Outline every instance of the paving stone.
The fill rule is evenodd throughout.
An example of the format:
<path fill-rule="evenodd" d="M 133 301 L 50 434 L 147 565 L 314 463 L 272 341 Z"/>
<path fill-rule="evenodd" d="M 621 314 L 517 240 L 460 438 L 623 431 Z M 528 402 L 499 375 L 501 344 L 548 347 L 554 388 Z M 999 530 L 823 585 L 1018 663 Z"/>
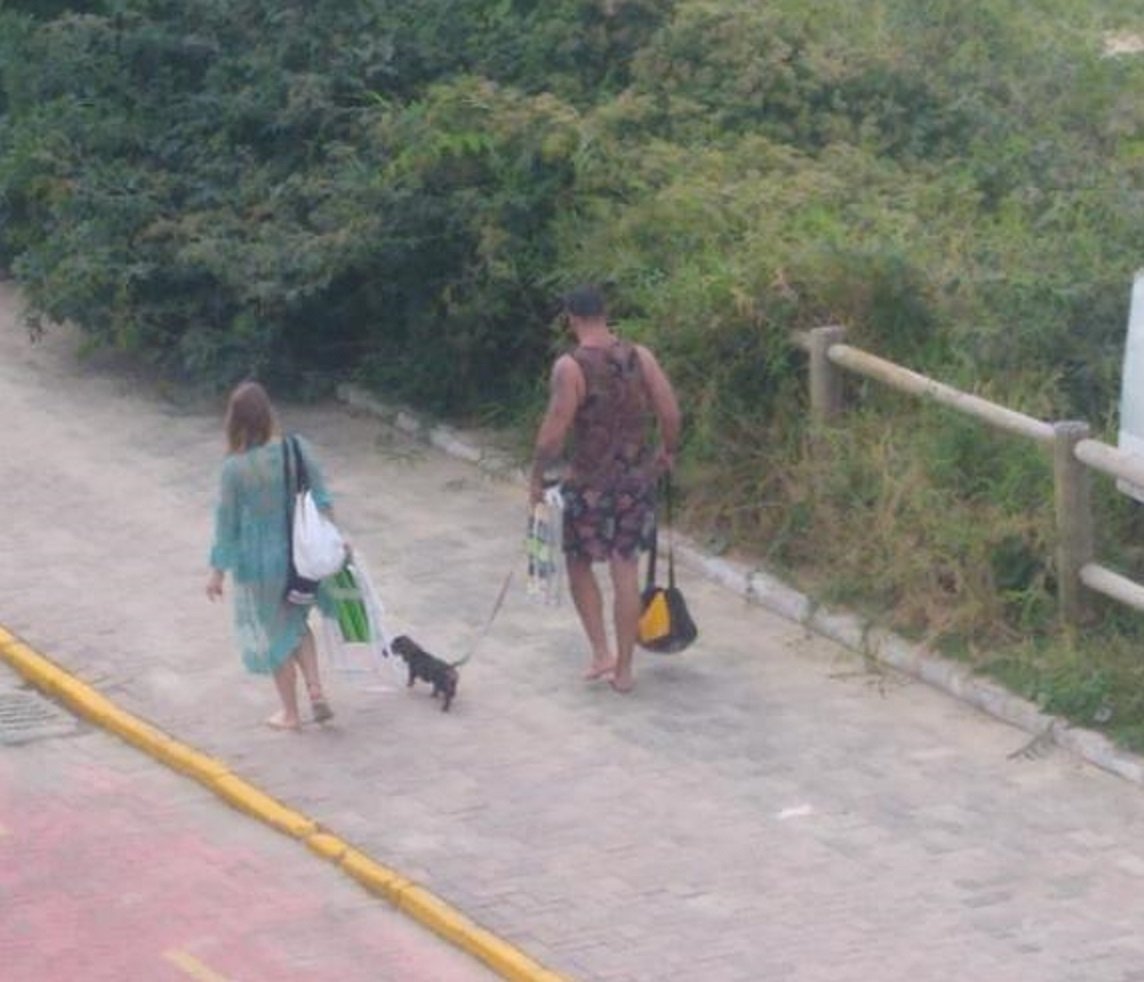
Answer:
<path fill-rule="evenodd" d="M 214 795 L 152 762 L 145 771 L 133 767 L 139 752 L 99 730 L 60 739 L 41 739 L 0 748 L 0 978 L 17 982 L 45 982 L 81 978 L 98 982 L 123 980 L 240 979 L 258 982 L 477 982 L 494 977 L 490 971 L 385 904 L 378 902 L 328 864 L 318 862 L 296 843 L 219 804 Z M 0 665 L 0 695 L 15 689 L 7 668 Z"/>
<path fill-rule="evenodd" d="M 1036 758 L 1011 757 L 1030 737 L 919 683 L 877 671 L 838 646 L 692 575 L 682 581 L 703 635 L 695 648 L 677 657 L 640 657 L 637 690 L 627 699 L 578 679 L 586 654 L 573 611 L 529 605 L 519 581 L 468 664 L 452 711 L 441 714 L 422 687 L 407 692 L 399 679 L 329 678 L 335 725 L 292 738 L 260 727 L 275 702 L 270 682 L 244 675 L 229 640 L 229 611 L 202 596 L 213 500 L 223 448 L 217 407 L 172 416 L 145 388 L 77 365 L 65 332 L 33 348 L 12 328 L 0 334 L 0 447 L 10 479 L 0 488 L 0 510 L 21 517 L 6 530 L 0 578 L 0 621 L 135 712 L 235 767 L 239 773 L 430 888 L 540 960 L 581 979 L 651 978 L 836 980 L 1106 982 L 1128 978 L 1144 961 L 1144 914 L 1139 914 L 1144 793 L 1060 750 Z M 477 638 L 505 573 L 520 562 L 525 510 L 523 490 L 428 449 L 402 446 L 374 420 L 322 405 L 284 409 L 285 424 L 314 441 L 336 496 L 338 513 L 379 584 L 392 624 L 446 657 L 460 657 Z"/>

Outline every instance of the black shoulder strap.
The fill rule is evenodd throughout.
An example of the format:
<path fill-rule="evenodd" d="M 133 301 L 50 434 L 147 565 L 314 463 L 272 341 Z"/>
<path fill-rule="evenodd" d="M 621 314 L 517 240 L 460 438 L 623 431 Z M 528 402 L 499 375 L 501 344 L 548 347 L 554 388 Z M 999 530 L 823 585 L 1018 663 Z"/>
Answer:
<path fill-rule="evenodd" d="M 291 435 L 288 439 L 289 446 L 293 456 L 297 483 L 295 487 L 297 493 L 309 490 L 311 486 L 305 461 L 297 435 Z"/>
<path fill-rule="evenodd" d="M 672 486 L 670 472 L 664 475 L 663 482 L 668 542 L 667 554 L 668 562 L 668 586 L 675 588 L 675 573 L 672 528 Z M 653 524 L 651 535 L 646 580 L 646 590 L 656 587 L 656 579 L 658 544 L 658 516 Z"/>
<path fill-rule="evenodd" d="M 656 587 L 656 576 L 658 541 L 658 516 L 653 516 L 653 521 L 649 545 L 649 553 L 646 571 L 645 592 L 649 592 Z"/>
<path fill-rule="evenodd" d="M 295 495 L 310 489 L 309 478 L 304 459 L 296 436 L 291 435 L 282 438 L 284 485 L 287 498 L 286 514 L 288 539 L 291 535 Z"/>
<path fill-rule="evenodd" d="M 673 524 L 672 506 L 673 502 L 673 489 L 670 471 L 667 471 L 664 478 L 665 499 L 668 539 L 668 584 L 670 588 L 675 589 L 675 574 L 673 540 L 672 528 Z"/>
<path fill-rule="evenodd" d="M 284 510 L 286 527 L 286 537 L 289 560 L 289 568 L 293 569 L 293 552 L 292 545 L 294 501 L 295 493 L 293 489 L 293 483 L 290 464 L 291 452 L 291 441 L 290 437 L 283 437 L 282 442 L 284 489 L 286 500 L 286 506 Z"/>

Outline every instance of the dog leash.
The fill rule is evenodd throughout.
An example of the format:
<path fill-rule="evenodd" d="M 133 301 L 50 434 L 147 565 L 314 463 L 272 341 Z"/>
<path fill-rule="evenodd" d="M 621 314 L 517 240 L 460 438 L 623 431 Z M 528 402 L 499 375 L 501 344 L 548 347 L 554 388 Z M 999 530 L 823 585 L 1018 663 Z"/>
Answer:
<path fill-rule="evenodd" d="M 490 612 L 483 626 L 472 642 L 467 653 L 460 660 L 449 663 L 451 667 L 455 668 L 465 664 L 472 657 L 480 643 L 487 634 L 504 603 L 507 593 L 515 572 L 515 561 L 505 576 L 498 594 Z"/>
<path fill-rule="evenodd" d="M 497 596 L 484 624 L 472 642 L 468 651 L 460 660 L 450 663 L 451 667 L 459 667 L 471 659 L 477 648 L 487 634 L 500 611 L 506 598 L 516 570 L 516 560 L 514 560 L 504 578 Z M 550 504 L 561 502 L 559 485 L 552 485 L 546 491 L 546 498 Z M 530 555 L 529 560 L 531 564 L 534 558 Z"/>

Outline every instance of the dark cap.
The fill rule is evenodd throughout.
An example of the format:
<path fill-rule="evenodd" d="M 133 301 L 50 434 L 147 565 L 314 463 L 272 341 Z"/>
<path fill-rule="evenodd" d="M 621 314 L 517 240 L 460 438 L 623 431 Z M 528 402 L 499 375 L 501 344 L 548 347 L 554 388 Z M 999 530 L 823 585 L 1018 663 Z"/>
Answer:
<path fill-rule="evenodd" d="M 606 312 L 606 308 L 602 292 L 596 286 L 586 284 L 577 287 L 562 297 L 565 311 L 572 316 L 582 318 L 594 318 L 603 317 Z"/>

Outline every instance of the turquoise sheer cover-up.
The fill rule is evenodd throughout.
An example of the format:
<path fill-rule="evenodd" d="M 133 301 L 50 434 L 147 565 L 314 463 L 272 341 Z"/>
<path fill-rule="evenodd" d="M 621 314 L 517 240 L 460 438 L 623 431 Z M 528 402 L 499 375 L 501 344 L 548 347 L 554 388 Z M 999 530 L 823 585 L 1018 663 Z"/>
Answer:
<path fill-rule="evenodd" d="M 288 573 L 287 492 L 283 470 L 284 441 L 276 438 L 263 445 L 227 457 L 222 468 L 210 562 L 214 568 L 230 574 L 233 597 L 234 633 L 246 669 L 255 674 L 269 674 L 277 670 L 297 648 L 307 627 L 309 608 L 287 603 L 284 598 Z M 324 510 L 333 504 L 311 446 L 302 438 L 297 438 L 316 505 Z M 319 589 L 318 606 L 325 615 L 333 613 L 333 604 L 324 587 Z"/>

